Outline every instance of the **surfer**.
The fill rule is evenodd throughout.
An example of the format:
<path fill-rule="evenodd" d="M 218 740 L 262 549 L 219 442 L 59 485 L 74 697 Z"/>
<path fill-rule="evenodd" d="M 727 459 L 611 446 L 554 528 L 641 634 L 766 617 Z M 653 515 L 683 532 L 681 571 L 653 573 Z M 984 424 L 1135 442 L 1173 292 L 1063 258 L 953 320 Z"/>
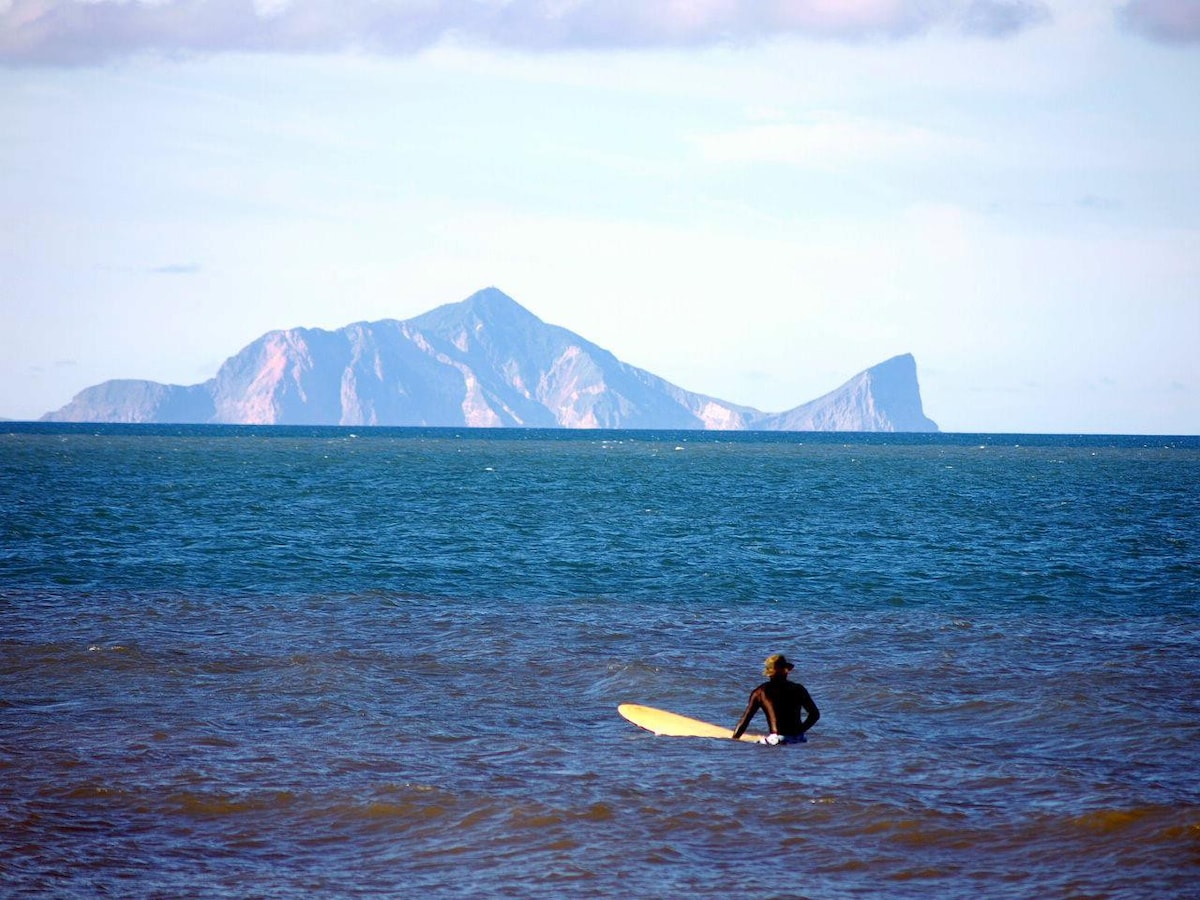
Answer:
<path fill-rule="evenodd" d="M 808 690 L 801 684 L 787 681 L 788 674 L 794 667 L 783 654 L 773 654 L 764 661 L 764 674 L 770 679 L 757 687 L 751 694 L 745 712 L 732 734 L 732 739 L 737 740 L 746 730 L 754 715 L 761 709 L 765 713 L 770 733 L 760 742 L 771 744 L 785 744 L 806 742 L 804 735 L 818 721 L 820 713 Z M 801 711 L 807 714 L 802 720 Z"/>

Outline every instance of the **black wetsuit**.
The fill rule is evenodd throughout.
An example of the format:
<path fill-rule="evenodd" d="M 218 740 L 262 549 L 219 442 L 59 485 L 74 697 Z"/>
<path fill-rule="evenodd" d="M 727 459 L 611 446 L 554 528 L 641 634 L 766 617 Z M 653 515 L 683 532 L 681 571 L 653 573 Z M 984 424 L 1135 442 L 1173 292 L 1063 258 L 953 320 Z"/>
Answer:
<path fill-rule="evenodd" d="M 734 739 L 739 738 L 745 731 L 756 712 L 761 708 L 766 716 L 770 732 L 787 737 L 796 737 L 802 735 L 817 722 L 820 713 L 810 694 L 802 684 L 787 681 L 786 676 L 777 676 L 759 686 L 751 693 L 747 707 L 733 734 Z M 807 718 L 801 719 L 801 710 L 807 713 Z"/>

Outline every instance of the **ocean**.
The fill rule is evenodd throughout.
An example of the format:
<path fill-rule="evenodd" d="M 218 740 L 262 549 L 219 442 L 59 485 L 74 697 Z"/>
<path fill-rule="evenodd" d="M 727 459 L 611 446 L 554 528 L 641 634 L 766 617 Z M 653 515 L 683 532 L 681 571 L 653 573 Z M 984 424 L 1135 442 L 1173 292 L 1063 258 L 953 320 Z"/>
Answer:
<path fill-rule="evenodd" d="M 0 887 L 3 897 L 518 897 L 1199 897 L 1200 868 L 1200 439 L 1166 437 L 782 434 L 7 424 L 0 432 Z M 822 711 L 806 745 L 783 747 L 653 736 L 617 716 L 620 702 L 648 704 L 733 727 L 770 653 L 786 653 Z"/>

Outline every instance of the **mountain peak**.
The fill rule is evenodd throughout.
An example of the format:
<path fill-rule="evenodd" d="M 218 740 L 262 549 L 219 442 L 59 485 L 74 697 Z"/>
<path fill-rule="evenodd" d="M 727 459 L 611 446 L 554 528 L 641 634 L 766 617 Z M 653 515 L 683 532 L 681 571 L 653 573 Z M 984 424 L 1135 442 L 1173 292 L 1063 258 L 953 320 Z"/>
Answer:
<path fill-rule="evenodd" d="M 493 286 L 489 286 L 474 293 L 464 300 L 460 301 L 460 305 L 474 309 L 505 312 L 516 310 L 528 312 L 522 305 L 501 290 Z"/>
<path fill-rule="evenodd" d="M 537 319 L 535 315 L 507 294 L 495 287 L 490 287 L 476 292 L 464 300 L 440 307 L 444 309 L 456 309 L 479 316 L 484 319 L 522 317 Z"/>
<path fill-rule="evenodd" d="M 501 324 L 531 327 L 544 325 L 538 317 L 498 288 L 488 287 L 473 294 L 461 301 L 445 304 L 408 321 L 416 327 L 443 330 L 459 327 L 478 328 L 481 324 L 485 326 Z"/>
<path fill-rule="evenodd" d="M 815 400 L 775 416 L 765 427 L 789 431 L 934 432 L 938 430 L 936 424 L 924 415 L 918 385 L 915 358 L 910 354 L 900 354 L 861 372 L 833 391 Z"/>

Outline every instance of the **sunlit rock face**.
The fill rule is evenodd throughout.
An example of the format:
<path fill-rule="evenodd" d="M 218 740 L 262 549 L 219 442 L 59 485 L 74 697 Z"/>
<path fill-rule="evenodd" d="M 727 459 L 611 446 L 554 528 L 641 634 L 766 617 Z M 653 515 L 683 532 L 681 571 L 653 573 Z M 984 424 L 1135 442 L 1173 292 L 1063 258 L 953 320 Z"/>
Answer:
<path fill-rule="evenodd" d="M 829 394 L 783 413 L 767 413 L 682 389 L 648 372 L 621 362 L 608 351 L 561 327 L 548 325 L 499 290 L 490 287 L 461 302 L 443 306 L 410 320 L 352 324 L 336 331 L 297 329 L 269 332 L 226 361 L 212 380 L 193 386 L 164 385 L 148 381 L 116 380 L 87 388 L 64 407 L 43 417 L 47 421 L 298 425 L 525 427 L 838 431 L 937 431 L 937 426 L 923 414 L 914 358 L 903 354 L 863 372 Z"/>

